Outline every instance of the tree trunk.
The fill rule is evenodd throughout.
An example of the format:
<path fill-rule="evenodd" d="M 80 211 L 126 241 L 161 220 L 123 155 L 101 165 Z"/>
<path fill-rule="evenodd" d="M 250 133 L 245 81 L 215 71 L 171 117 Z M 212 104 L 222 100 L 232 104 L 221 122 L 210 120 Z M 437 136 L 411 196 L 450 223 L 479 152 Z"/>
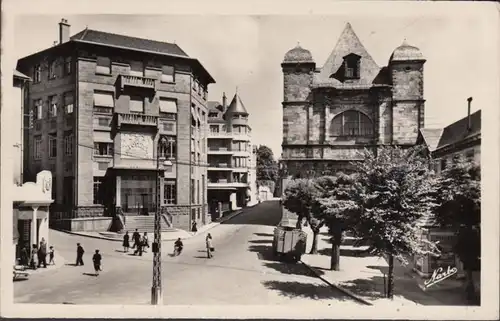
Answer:
<path fill-rule="evenodd" d="M 394 285 L 394 257 L 391 253 L 389 256 L 389 260 L 388 265 L 389 265 L 388 269 L 388 273 L 387 292 L 387 298 L 393 299 Z"/>
<path fill-rule="evenodd" d="M 312 229 L 313 231 L 313 235 L 312 246 L 309 254 L 317 254 L 317 237 L 319 233 L 319 229 Z"/>
<path fill-rule="evenodd" d="M 331 264 L 330 269 L 335 271 L 339 271 L 340 255 L 340 245 L 332 239 L 332 247 L 331 260 Z"/>

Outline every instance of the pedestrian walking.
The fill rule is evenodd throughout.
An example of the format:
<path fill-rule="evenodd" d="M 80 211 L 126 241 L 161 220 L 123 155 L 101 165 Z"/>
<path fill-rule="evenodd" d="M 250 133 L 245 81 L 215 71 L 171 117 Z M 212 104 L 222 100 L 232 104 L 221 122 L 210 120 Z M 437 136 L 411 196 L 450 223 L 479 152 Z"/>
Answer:
<path fill-rule="evenodd" d="M 198 231 L 197 228 L 197 223 L 194 221 L 192 225 L 192 230 L 191 228 L 192 232 L 196 233 Z"/>
<path fill-rule="evenodd" d="M 48 267 L 47 266 L 46 257 L 47 255 L 46 244 L 42 238 L 42 241 L 40 242 L 40 246 L 38 250 L 38 268 L 39 268 L 43 265 L 44 268 Z"/>
<path fill-rule="evenodd" d="M 146 246 L 149 250 L 149 241 L 147 232 L 144 232 L 144 236 L 143 234 L 141 245 L 142 243 L 142 251 L 145 252 L 146 252 L 145 250 Z"/>
<path fill-rule="evenodd" d="M 140 236 L 139 231 L 138 233 L 138 229 L 135 229 L 135 231 L 132 236 L 132 238 L 134 241 L 133 247 L 131 248 L 136 248 L 136 246 L 138 246 L 140 242 L 141 237 Z"/>
<path fill-rule="evenodd" d="M 55 265 L 55 255 L 53 246 L 50 246 L 49 249 L 49 263 L 47 264 L 51 265 L 49 264 Z"/>
<path fill-rule="evenodd" d="M 38 269 L 37 268 L 37 264 L 38 252 L 37 245 L 33 243 L 31 252 L 30 267 L 34 270 Z"/>
<path fill-rule="evenodd" d="M 123 244 L 124 252 L 128 252 L 129 250 L 130 245 L 129 240 L 129 236 L 130 238 L 128 231 L 126 231 L 126 232 L 123 239 Z"/>
<path fill-rule="evenodd" d="M 208 258 L 212 258 L 213 256 L 212 251 L 213 253 L 214 249 L 212 241 L 212 237 L 210 233 L 208 233 L 206 237 L 206 246 L 207 256 Z"/>
<path fill-rule="evenodd" d="M 102 271 L 101 266 L 102 257 L 100 253 L 99 255 L 99 250 L 97 249 L 96 248 L 95 253 L 93 256 L 93 262 L 94 266 L 95 274 L 97 277 L 99 275 L 99 271 Z"/>
<path fill-rule="evenodd" d="M 29 247 L 27 244 L 22 247 L 20 255 L 20 265 L 24 267 L 28 267 L 30 262 L 30 258 L 29 251 L 30 253 Z"/>
<path fill-rule="evenodd" d="M 139 235 L 137 240 L 134 241 L 134 247 L 136 248 L 134 252 L 134 256 L 135 255 L 139 254 L 139 256 L 142 256 L 143 252 L 144 245 L 143 244 L 143 238 L 138 234 Z"/>
<path fill-rule="evenodd" d="M 83 260 L 83 256 L 85 252 L 83 248 L 80 243 L 77 243 L 77 253 L 76 266 L 81 265 L 83 266 L 84 264 Z"/>

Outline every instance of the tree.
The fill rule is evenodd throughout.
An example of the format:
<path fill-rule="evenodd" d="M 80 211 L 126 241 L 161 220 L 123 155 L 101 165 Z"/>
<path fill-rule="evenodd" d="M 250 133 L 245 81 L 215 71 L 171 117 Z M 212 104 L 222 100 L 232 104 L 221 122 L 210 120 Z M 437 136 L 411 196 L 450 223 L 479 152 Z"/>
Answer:
<path fill-rule="evenodd" d="M 257 180 L 262 181 L 271 181 L 275 182 L 278 177 L 278 165 L 274 157 L 272 150 L 268 147 L 264 145 L 260 145 L 256 151 L 257 165 Z"/>
<path fill-rule="evenodd" d="M 306 219 L 313 232 L 313 239 L 310 254 L 317 254 L 317 236 L 323 224 L 323 222 L 312 216 L 312 209 L 321 195 L 320 190 L 315 182 L 310 179 L 295 179 L 290 182 L 284 192 L 283 206 L 291 212 L 295 213 L 298 217 L 296 228 L 301 229 L 303 219 Z"/>
<path fill-rule="evenodd" d="M 438 200 L 440 205 L 436 210 L 436 219 L 441 226 L 447 228 L 454 230 L 457 237 L 457 241 L 455 247 L 455 251 L 462 262 L 467 275 L 467 295 L 472 300 L 475 296 L 474 286 L 472 276 L 473 271 L 479 270 L 481 245 L 480 240 L 481 198 L 480 167 L 473 162 L 469 162 L 462 156 L 454 158 L 453 163 L 447 168 L 442 171 L 439 180 Z"/>
<path fill-rule="evenodd" d="M 355 174 L 347 175 L 343 173 L 339 173 L 335 176 L 328 176 L 317 178 L 317 185 L 321 190 L 322 197 L 318 199 L 313 209 L 314 216 L 322 220 L 328 227 L 329 234 L 331 237 L 332 248 L 330 269 L 338 271 L 340 266 L 340 246 L 342 242 L 342 232 L 352 225 L 351 220 L 355 216 L 348 210 L 355 207 L 344 208 L 350 198 L 350 191 L 353 187 L 355 180 Z"/>
<path fill-rule="evenodd" d="M 439 251 L 434 243 L 421 240 L 419 227 L 417 223 L 421 218 L 431 215 L 432 211 L 436 206 L 436 180 L 429 169 L 428 160 L 422 154 L 420 148 L 403 149 L 395 147 L 380 147 L 376 155 L 372 151 L 365 150 L 364 161 L 352 164 L 356 170 L 355 181 L 349 191 L 349 197 L 344 200 L 336 200 L 338 211 L 349 214 L 355 236 L 360 237 L 362 242 L 370 245 L 371 253 L 387 257 L 389 266 L 387 290 L 387 298 L 393 298 L 394 286 L 394 257 L 406 264 L 406 257 L 416 255 L 435 254 Z"/>

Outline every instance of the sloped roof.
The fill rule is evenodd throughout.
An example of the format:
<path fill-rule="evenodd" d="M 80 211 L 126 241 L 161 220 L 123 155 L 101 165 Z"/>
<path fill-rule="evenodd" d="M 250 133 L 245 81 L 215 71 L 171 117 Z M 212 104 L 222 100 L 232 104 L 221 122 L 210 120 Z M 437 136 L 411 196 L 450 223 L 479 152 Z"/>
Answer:
<path fill-rule="evenodd" d="M 327 83 L 329 82 L 336 83 L 330 76 L 337 73 L 342 66 L 344 59 L 344 57 L 350 54 L 355 54 L 361 57 L 360 62 L 360 78 L 355 80 L 348 81 L 353 84 L 366 85 L 372 83 L 379 73 L 381 69 L 367 51 L 355 33 L 350 23 L 347 23 L 335 47 L 330 55 L 327 59 L 319 74 L 315 77 L 315 81 L 319 83 L 323 82 Z"/>
<path fill-rule="evenodd" d="M 443 130 L 442 128 L 422 128 L 420 131 L 423 138 L 427 146 L 427 147 L 430 151 L 434 151 L 436 148 L 438 144 L 442 134 Z"/>
<path fill-rule="evenodd" d="M 145 50 L 164 54 L 175 55 L 186 57 L 190 57 L 176 44 L 146 39 L 127 36 L 89 29 L 85 29 L 70 38 L 71 40 L 78 41 L 82 41 L 128 48 L 134 49 Z"/>
<path fill-rule="evenodd" d="M 465 117 L 451 124 L 444 128 L 438 144 L 436 149 L 439 149 L 466 139 L 472 137 L 481 133 L 481 110 L 478 110 L 470 115 L 471 119 L 471 129 L 469 130 L 467 129 L 468 121 L 468 117 Z"/>
<path fill-rule="evenodd" d="M 207 105 L 209 112 L 220 112 L 220 110 L 216 108 L 220 105 L 222 105 L 217 101 L 209 101 L 208 100 Z"/>
<path fill-rule="evenodd" d="M 31 78 L 20 72 L 16 70 L 14 70 L 13 76 L 18 78 L 23 79 L 30 80 Z"/>
<path fill-rule="evenodd" d="M 241 100 L 237 92 L 236 92 L 226 112 L 226 113 L 241 114 L 248 115 L 248 113 Z"/>

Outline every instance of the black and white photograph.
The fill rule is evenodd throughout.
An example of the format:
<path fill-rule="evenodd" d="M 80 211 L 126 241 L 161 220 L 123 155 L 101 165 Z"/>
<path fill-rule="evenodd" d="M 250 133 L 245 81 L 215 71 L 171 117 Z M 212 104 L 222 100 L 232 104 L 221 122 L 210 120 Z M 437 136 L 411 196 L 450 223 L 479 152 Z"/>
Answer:
<path fill-rule="evenodd" d="M 500 83 L 499 5 L 494 3 L 405 1 L 286 2 L 246 4 L 226 1 L 191 1 L 163 6 L 161 2 L 89 1 L 87 6 L 55 1 L 53 5 L 8 1 L 2 9 L 1 204 L 2 317 L 156 317 L 315 318 L 494 319 L 499 317 L 499 220 L 498 187 Z"/>

